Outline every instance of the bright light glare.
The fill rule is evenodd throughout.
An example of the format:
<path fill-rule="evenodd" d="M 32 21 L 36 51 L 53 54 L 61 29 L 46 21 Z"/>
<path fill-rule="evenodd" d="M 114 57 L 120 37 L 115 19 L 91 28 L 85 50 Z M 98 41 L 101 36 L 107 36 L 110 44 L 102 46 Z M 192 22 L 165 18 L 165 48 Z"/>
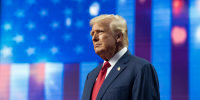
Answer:
<path fill-rule="evenodd" d="M 199 44 L 200 46 L 200 25 L 197 29 L 196 34 L 195 32 L 195 36 L 196 40 L 195 38 L 197 44 Z"/>
<path fill-rule="evenodd" d="M 95 2 L 90 6 L 89 11 L 91 16 L 97 16 L 98 15 L 100 10 L 100 6 L 99 3 Z"/>
<path fill-rule="evenodd" d="M 178 45 L 182 44 L 186 41 L 187 35 L 186 29 L 182 27 L 176 26 L 172 28 L 172 32 L 171 35 L 172 33 L 171 37 L 172 35 L 172 40 L 173 44 Z"/>

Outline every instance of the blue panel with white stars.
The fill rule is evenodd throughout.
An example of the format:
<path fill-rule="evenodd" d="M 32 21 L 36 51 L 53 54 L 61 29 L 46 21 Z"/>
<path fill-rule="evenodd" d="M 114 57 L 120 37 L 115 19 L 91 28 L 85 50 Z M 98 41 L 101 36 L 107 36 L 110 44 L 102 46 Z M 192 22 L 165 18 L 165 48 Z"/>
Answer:
<path fill-rule="evenodd" d="M 10 0 L 1 0 L 2 9 L 1 36 L 1 43 L 0 47 L 1 51 L 1 63 L 8 63 L 12 62 L 19 63 L 29 62 L 27 63 L 36 62 L 55 62 L 76 63 L 84 61 L 102 61 L 94 52 L 91 38 L 90 33 L 91 28 L 89 25 L 89 20 L 94 17 L 100 14 L 109 13 L 115 13 L 116 6 L 114 2 L 110 0 L 101 0 L 97 1 L 89 0 L 24 0 L 20 1 Z"/>

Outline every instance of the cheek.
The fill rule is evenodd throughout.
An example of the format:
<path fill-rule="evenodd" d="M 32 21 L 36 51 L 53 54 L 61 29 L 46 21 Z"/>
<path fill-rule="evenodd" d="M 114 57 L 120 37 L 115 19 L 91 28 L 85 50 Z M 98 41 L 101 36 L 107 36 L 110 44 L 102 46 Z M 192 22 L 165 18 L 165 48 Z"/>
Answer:
<path fill-rule="evenodd" d="M 103 42 L 108 43 L 113 41 L 113 37 L 109 35 L 103 35 L 99 37 L 102 43 Z"/>
<path fill-rule="evenodd" d="M 108 48 L 111 47 L 115 46 L 116 44 L 116 42 L 114 38 L 106 38 L 108 39 L 104 39 L 104 47 Z"/>

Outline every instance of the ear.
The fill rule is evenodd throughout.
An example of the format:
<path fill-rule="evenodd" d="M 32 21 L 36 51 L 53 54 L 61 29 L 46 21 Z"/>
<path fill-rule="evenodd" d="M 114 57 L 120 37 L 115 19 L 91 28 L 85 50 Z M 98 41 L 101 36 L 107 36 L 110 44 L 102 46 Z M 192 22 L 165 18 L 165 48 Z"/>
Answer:
<path fill-rule="evenodd" d="M 117 37 L 117 43 L 119 43 L 123 41 L 123 35 L 121 32 L 117 33 L 116 39 Z"/>

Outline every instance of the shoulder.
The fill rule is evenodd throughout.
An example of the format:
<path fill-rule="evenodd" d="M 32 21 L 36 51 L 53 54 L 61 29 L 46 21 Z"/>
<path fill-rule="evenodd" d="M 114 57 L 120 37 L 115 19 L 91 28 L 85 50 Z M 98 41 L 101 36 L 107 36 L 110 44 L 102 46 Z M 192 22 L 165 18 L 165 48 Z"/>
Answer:
<path fill-rule="evenodd" d="M 122 56 L 121 60 L 122 59 L 124 59 L 120 61 L 128 61 L 128 63 L 139 65 L 141 66 L 146 64 L 150 64 L 150 62 L 143 58 L 136 56 L 132 54 L 128 51 Z"/>
<path fill-rule="evenodd" d="M 138 57 L 134 55 L 130 55 L 129 60 L 127 64 L 128 69 L 130 69 L 136 73 L 143 71 L 141 70 L 150 69 L 154 69 L 151 63 L 145 59 L 140 57 Z"/>
<path fill-rule="evenodd" d="M 129 58 L 128 65 L 136 66 L 137 67 L 141 67 L 147 65 L 151 65 L 151 63 L 145 59 L 131 54 L 129 53 L 126 55 L 130 57 L 127 58 Z"/>
<path fill-rule="evenodd" d="M 143 58 L 135 56 L 136 55 L 131 55 L 130 59 L 131 57 L 130 61 L 131 59 L 131 62 L 133 62 L 138 65 L 143 65 L 150 64 L 150 62 Z"/>

